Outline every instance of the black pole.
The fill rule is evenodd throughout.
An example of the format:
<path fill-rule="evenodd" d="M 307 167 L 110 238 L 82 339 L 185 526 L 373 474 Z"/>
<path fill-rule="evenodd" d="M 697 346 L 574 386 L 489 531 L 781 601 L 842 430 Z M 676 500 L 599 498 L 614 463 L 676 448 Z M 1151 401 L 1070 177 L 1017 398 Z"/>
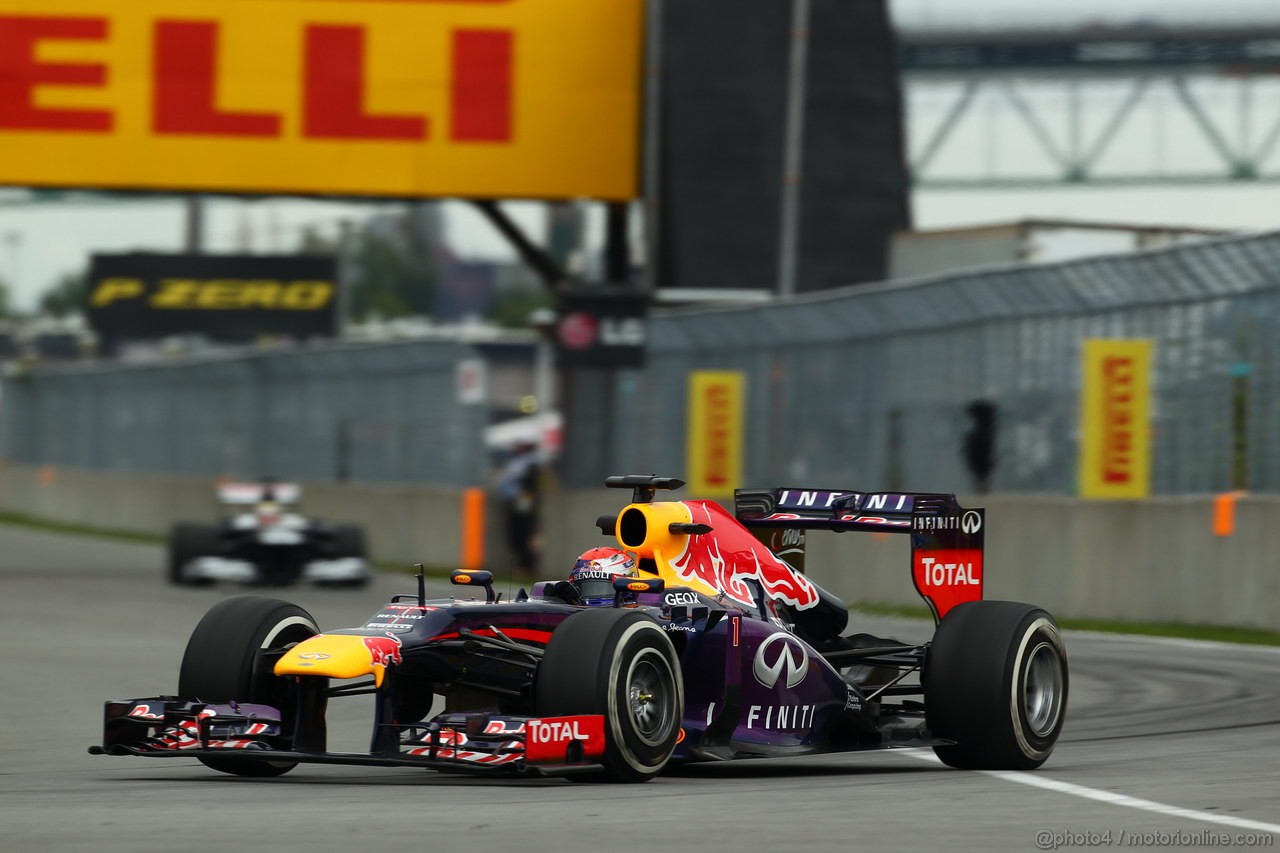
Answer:
<path fill-rule="evenodd" d="M 622 203 L 609 203 L 606 208 L 605 278 L 608 283 L 619 284 L 628 282 L 631 274 L 631 255 L 628 229 L 629 219 L 629 205 Z"/>

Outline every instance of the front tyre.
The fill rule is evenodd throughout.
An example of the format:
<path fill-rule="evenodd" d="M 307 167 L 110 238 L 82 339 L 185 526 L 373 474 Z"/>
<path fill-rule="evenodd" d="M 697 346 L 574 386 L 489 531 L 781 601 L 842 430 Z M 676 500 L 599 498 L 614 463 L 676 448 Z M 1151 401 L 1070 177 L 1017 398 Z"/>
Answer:
<path fill-rule="evenodd" d="M 210 525 L 186 523 L 178 523 L 172 527 L 168 543 L 167 566 L 167 577 L 170 583 L 176 585 L 202 586 L 210 583 L 208 579 L 188 580 L 183 575 L 183 570 L 187 563 L 198 558 L 220 554 L 220 545 L 218 529 Z"/>
<path fill-rule="evenodd" d="M 293 644 L 320 633 L 315 620 L 302 608 L 281 600 L 254 596 L 239 596 L 224 600 L 210 609 L 197 625 L 187 645 L 180 670 L 178 695 L 211 703 L 237 702 L 264 704 L 278 708 L 284 716 L 290 712 L 292 702 L 286 681 L 274 675 L 270 663 L 262 659 L 261 651 Z M 241 776 L 278 776 L 292 769 L 297 762 L 264 762 L 239 760 L 232 758 L 199 758 L 203 764 L 218 771 Z"/>
<path fill-rule="evenodd" d="M 934 736 L 956 741 L 954 745 L 934 746 L 935 753 L 945 763 L 956 768 L 1029 770 L 1041 766 L 1052 752 L 1065 721 L 1069 680 L 1066 649 L 1053 617 L 1044 610 L 1019 602 L 979 601 L 958 605 L 941 621 L 927 656 L 923 678 L 928 726 Z"/>
<path fill-rule="evenodd" d="M 676 651 L 667 635 L 651 617 L 639 611 L 604 608 L 584 611 L 567 618 L 553 633 L 540 666 L 535 686 L 535 712 L 541 716 L 600 714 L 606 717 L 606 746 L 603 779 L 616 782 L 645 782 L 657 775 L 667 764 L 679 736 L 684 705 L 683 682 Z"/>
<path fill-rule="evenodd" d="M 330 556 L 337 558 L 356 558 L 368 561 L 368 551 L 363 528 L 357 525 L 337 525 L 332 528 L 330 548 Z M 317 586 L 332 587 L 346 587 L 357 588 L 367 586 L 371 580 L 370 576 L 366 575 L 355 579 L 324 581 L 317 582 Z"/>

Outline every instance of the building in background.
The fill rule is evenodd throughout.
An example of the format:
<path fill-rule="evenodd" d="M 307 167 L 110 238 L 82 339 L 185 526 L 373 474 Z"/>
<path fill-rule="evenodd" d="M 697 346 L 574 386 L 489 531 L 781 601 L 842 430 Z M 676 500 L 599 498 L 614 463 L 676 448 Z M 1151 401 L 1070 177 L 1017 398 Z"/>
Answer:
<path fill-rule="evenodd" d="M 904 279 L 944 274 L 959 270 L 1010 263 L 1045 263 L 1160 248 L 1199 241 L 1232 233 L 1223 229 L 1039 219 L 953 228 L 898 232 L 892 239 L 889 262 L 889 278 Z"/>

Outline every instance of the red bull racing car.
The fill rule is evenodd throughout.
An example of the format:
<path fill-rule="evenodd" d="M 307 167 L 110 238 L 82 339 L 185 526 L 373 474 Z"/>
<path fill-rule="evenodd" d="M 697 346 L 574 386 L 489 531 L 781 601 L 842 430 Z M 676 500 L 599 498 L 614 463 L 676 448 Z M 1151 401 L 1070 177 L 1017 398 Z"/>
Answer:
<path fill-rule="evenodd" d="M 574 581 L 544 581 L 506 601 L 495 595 L 489 572 L 454 572 L 454 584 L 477 589 L 473 598 L 427 599 L 421 575 L 417 594 L 396 595 L 362 626 L 323 632 L 305 610 L 277 599 L 241 596 L 216 604 L 196 626 L 182 661 L 177 695 L 106 702 L 103 739 L 91 754 L 194 758 L 217 771 L 246 776 L 275 776 L 304 763 L 395 765 L 481 773 L 537 773 L 626 782 L 646 782 L 672 762 L 787 756 L 904 746 L 930 746 L 945 763 L 958 768 L 1033 769 L 1049 757 L 1065 719 L 1068 687 L 1067 651 L 1052 616 L 1031 604 L 982 600 L 984 511 L 960 507 L 954 495 L 796 489 L 738 490 L 733 513 L 710 500 L 656 501 L 657 491 L 682 487 L 680 480 L 644 475 L 610 477 L 606 485 L 633 490 L 631 503 L 596 524 L 637 562 L 636 572 L 612 578 L 608 597 L 586 599 Z M 938 623 L 932 640 L 918 645 L 846 631 L 846 606 L 798 570 L 806 530 L 892 531 L 912 537 L 911 578 Z M 326 707 L 331 700 L 371 696 L 373 717 L 368 752 L 332 753 L 326 743 Z"/>

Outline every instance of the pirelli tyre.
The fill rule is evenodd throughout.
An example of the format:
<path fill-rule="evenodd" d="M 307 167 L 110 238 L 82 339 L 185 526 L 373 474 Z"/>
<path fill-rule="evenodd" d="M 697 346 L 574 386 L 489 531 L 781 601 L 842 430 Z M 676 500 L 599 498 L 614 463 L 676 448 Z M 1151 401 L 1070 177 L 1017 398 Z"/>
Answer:
<path fill-rule="evenodd" d="M 186 523 L 179 523 L 172 526 L 168 544 L 168 581 L 176 585 L 206 585 L 211 582 L 207 580 L 187 580 L 182 575 L 182 569 L 188 562 L 199 557 L 217 555 L 219 549 L 218 530 L 210 525 Z"/>
<path fill-rule="evenodd" d="M 684 704 L 683 683 L 678 658 L 670 639 L 653 619 L 641 611 L 608 608 L 587 610 L 570 616 L 554 631 L 538 670 L 535 686 L 535 713 L 541 716 L 600 714 L 606 717 L 606 748 L 603 772 L 586 778 L 617 782 L 645 782 L 657 775 L 666 766 L 679 736 Z"/>
<path fill-rule="evenodd" d="M 1067 709 L 1069 674 L 1065 646 L 1052 615 L 1029 604 L 999 601 L 979 601 L 958 605 L 941 621 L 926 657 L 923 681 L 928 726 L 934 737 L 955 741 L 954 745 L 934 746 L 935 754 L 949 766 L 965 769 L 1029 770 L 1041 766 L 1051 753 L 1061 732 Z"/>
<path fill-rule="evenodd" d="M 273 673 L 271 660 L 263 660 L 261 652 L 267 649 L 286 647 L 318 634 L 320 629 L 309 613 L 300 607 L 277 599 L 253 596 L 239 596 L 224 600 L 210 609 L 197 625 L 188 642 L 180 669 L 178 695 L 214 703 L 238 702 L 264 704 L 278 708 L 287 720 L 293 709 L 287 682 Z M 201 762 L 215 770 L 239 776 L 278 776 L 292 769 L 297 762 L 269 762 L 228 758 L 200 758 Z"/>

